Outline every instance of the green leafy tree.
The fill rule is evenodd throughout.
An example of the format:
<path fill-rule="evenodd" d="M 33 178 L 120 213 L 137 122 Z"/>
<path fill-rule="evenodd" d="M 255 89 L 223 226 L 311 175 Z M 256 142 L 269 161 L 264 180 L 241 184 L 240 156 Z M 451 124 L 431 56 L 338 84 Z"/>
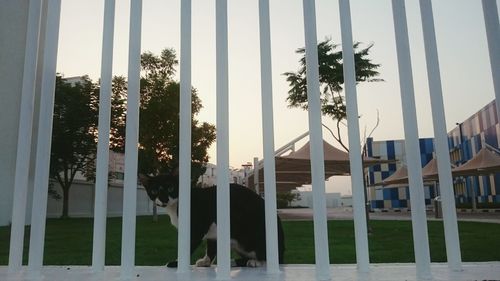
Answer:
<path fill-rule="evenodd" d="M 348 152 L 348 147 L 344 144 L 341 133 L 341 125 L 347 116 L 345 98 L 342 92 L 344 81 L 343 70 L 342 51 L 337 50 L 338 45 L 333 43 L 330 38 L 318 43 L 318 53 L 319 75 L 320 89 L 319 93 L 320 97 L 322 114 L 331 117 L 336 123 L 336 133 L 329 128 L 323 125 L 331 134 L 334 139 Z M 289 84 L 290 88 L 288 92 L 287 100 L 289 107 L 308 110 L 307 95 L 306 65 L 305 48 L 299 48 L 296 52 L 302 55 L 299 61 L 300 66 L 298 72 L 288 72 L 284 73 Z M 354 50 L 355 73 L 357 83 L 362 82 L 379 82 L 384 80 L 379 77 L 380 73 L 378 71 L 380 64 L 373 63 L 369 56 L 373 44 L 370 44 L 365 48 L 360 49 L 360 43 L 356 42 L 353 46 Z M 365 207 L 368 228 L 371 233 L 372 230 L 368 224 L 369 216 L 369 208 L 367 203 Z M 377 121 L 368 136 L 370 136 L 378 126 L 379 122 L 379 117 L 377 112 Z M 364 188 L 365 196 L 365 204 L 367 201 L 367 192 Z M 363 151 L 367 146 L 363 145 Z M 367 137 L 365 127 L 365 138 Z"/>
<path fill-rule="evenodd" d="M 277 199 L 277 208 L 286 208 L 290 207 L 292 202 L 294 201 L 301 200 L 300 193 L 296 193 L 289 191 L 285 191 L 287 192 L 277 192 L 276 197 L 277 195 L 276 201 Z"/>
<path fill-rule="evenodd" d="M 96 85 L 86 76 L 82 77 L 81 81 L 74 84 L 68 83 L 58 75 L 56 82 L 53 122 L 53 132 L 50 165 L 50 179 L 57 181 L 61 187 L 63 203 L 62 217 L 68 217 L 68 210 L 69 190 L 78 171 L 84 175 L 89 168 L 94 166 L 96 151 L 96 130 L 98 111 L 97 104 L 98 90 Z"/>
<path fill-rule="evenodd" d="M 347 146 L 343 143 L 340 131 L 341 124 L 346 118 L 346 112 L 345 97 L 342 93 L 344 81 L 343 70 L 342 51 L 337 50 L 338 45 L 333 43 L 331 39 L 326 39 L 318 44 L 319 80 L 321 89 L 318 94 L 320 95 L 322 114 L 330 117 L 336 121 L 337 133 L 332 135 L 347 152 L 348 150 Z M 299 62 L 299 70 L 296 72 L 288 72 L 284 73 L 289 84 L 289 88 L 287 100 L 289 108 L 301 108 L 308 111 L 305 48 L 300 48 L 295 52 L 301 55 Z M 379 73 L 377 70 L 381 64 L 376 64 L 368 57 L 373 44 L 368 45 L 366 48 L 360 49 L 360 43 L 354 43 L 354 56 L 357 82 L 371 82 L 384 81 L 378 77 Z"/>
<path fill-rule="evenodd" d="M 121 76 L 115 76 L 112 80 L 111 107 L 111 115 L 110 138 L 110 149 L 115 152 L 124 153 L 125 143 L 126 114 L 126 106 L 127 86 L 127 82 L 125 77 Z"/>

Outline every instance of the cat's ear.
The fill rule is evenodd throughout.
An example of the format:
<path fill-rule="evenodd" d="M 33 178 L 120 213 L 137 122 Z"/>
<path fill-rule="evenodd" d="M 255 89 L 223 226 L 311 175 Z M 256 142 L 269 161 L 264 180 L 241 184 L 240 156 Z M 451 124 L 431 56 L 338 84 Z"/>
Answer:
<path fill-rule="evenodd" d="M 140 183 L 144 186 L 148 186 L 150 178 L 149 176 L 145 174 L 139 173 L 139 175 L 138 175 Z"/>

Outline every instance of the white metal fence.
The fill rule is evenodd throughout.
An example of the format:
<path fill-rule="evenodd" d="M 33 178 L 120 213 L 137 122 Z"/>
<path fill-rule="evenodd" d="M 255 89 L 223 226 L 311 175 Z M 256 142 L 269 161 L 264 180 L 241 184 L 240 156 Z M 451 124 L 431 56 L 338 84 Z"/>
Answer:
<path fill-rule="evenodd" d="M 41 84 L 42 93 L 38 129 L 34 192 L 29 253 L 28 271 L 36 273 L 42 269 L 45 229 L 51 136 L 60 11 L 61 0 L 46 0 L 48 7 L 46 18 L 41 16 L 42 0 L 30 0 L 20 118 L 9 263 L 9 272 L 21 271 L 30 150 L 32 138 L 35 73 L 38 49 L 42 47 L 44 66 Z M 392 0 L 403 115 L 412 210 L 413 236 L 417 277 L 430 278 L 430 258 L 418 140 L 414 91 L 405 6 L 403 0 Z M 132 0 L 130 11 L 129 64 L 123 216 L 121 272 L 122 278 L 130 278 L 134 271 L 137 184 L 137 154 L 142 0 Z M 358 119 L 350 10 L 349 0 L 339 0 L 347 111 L 352 178 L 357 266 L 359 271 L 368 272 L 370 266 L 364 206 L 362 170 Z M 115 0 L 105 0 L 102 55 L 99 131 L 92 268 L 96 273 L 105 269 L 104 258 L 106 223 L 108 140 L 109 130 Z M 259 0 L 261 72 L 265 175 L 267 262 L 268 274 L 279 272 L 277 241 L 274 162 L 273 121 L 269 0 Z M 313 187 L 315 256 L 317 279 L 330 280 L 330 268 L 325 201 L 325 190 L 320 102 L 318 95 L 308 95 Z M 443 186 L 452 186 L 440 77 L 431 1 L 419 0 L 423 31 L 440 181 Z M 228 88 L 227 0 L 216 0 L 216 18 L 217 146 L 217 165 L 219 171 L 229 171 Z M 190 140 L 191 92 L 191 0 L 181 0 L 181 42 L 180 75 L 181 83 L 180 186 L 189 186 L 190 164 Z M 218 176 L 217 213 L 218 219 L 217 238 L 217 278 L 230 279 L 229 184 L 229 176 Z M 319 90 L 315 0 L 303 0 L 304 25 L 306 44 L 307 88 L 310 93 Z M 482 0 L 496 100 L 500 102 L 500 36 L 496 0 Z M 452 189 L 442 189 L 442 201 L 448 266 L 455 271 L 461 270 L 461 259 L 454 198 Z M 188 272 L 190 259 L 189 188 L 180 188 L 178 272 Z M 45 34 L 40 35 L 40 24 L 46 24 Z M 44 46 L 39 46 L 39 40 L 43 35 Z"/>

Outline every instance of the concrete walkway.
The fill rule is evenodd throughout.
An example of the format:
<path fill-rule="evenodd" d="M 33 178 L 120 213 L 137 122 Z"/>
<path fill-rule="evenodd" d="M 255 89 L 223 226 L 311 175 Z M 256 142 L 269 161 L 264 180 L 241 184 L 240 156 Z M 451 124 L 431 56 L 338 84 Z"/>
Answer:
<path fill-rule="evenodd" d="M 500 224 L 500 212 L 477 212 L 473 213 L 465 212 L 457 212 L 457 217 L 459 221 L 471 221 L 492 223 L 496 223 Z M 312 220 L 313 216 L 313 209 L 305 208 L 293 208 L 291 209 L 279 209 L 278 213 L 281 219 L 286 220 Z M 407 211 L 397 212 L 391 211 L 389 212 L 374 212 L 370 213 L 369 218 L 375 220 L 411 220 L 411 212 Z M 328 220 L 353 220 L 353 213 L 352 208 L 329 208 L 327 210 Z M 442 218 L 435 218 L 435 214 L 432 212 L 427 212 L 427 220 L 442 220 Z"/>
<path fill-rule="evenodd" d="M 121 277 L 121 270 L 119 266 L 107 266 L 104 271 L 95 273 L 89 266 L 44 266 L 40 272 L 29 272 L 26 268 L 18 274 L 8 274 L 6 266 L 0 266 L 0 281 L 65 281 L 69 280 L 76 281 L 134 281 L 168 280 L 173 281 L 214 281 L 218 280 L 215 266 L 207 268 L 198 268 L 192 267 L 191 271 L 185 274 L 179 273 L 175 270 L 160 266 L 154 267 L 136 266 L 133 275 L 129 278 Z M 369 272 L 358 272 L 356 265 L 330 265 L 331 281 L 423 281 L 416 277 L 416 264 L 371 264 Z M 445 263 L 431 263 L 431 275 L 428 281 L 458 281 L 487 280 L 491 281 L 500 279 L 500 262 L 485 262 L 481 263 L 464 263 L 462 271 L 451 271 Z M 279 274 L 268 274 L 264 268 L 232 268 L 230 274 L 233 281 L 313 281 L 317 279 L 314 265 L 287 265 L 280 267 Z"/>

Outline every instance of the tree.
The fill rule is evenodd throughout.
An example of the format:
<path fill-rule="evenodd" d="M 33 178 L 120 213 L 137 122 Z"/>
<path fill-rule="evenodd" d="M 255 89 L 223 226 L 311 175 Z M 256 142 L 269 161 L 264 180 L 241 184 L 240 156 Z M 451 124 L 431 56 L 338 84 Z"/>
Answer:
<path fill-rule="evenodd" d="M 99 86 L 91 81 L 87 76 L 83 76 L 79 82 L 73 84 L 65 82 L 59 75 L 56 80 L 50 174 L 50 178 L 58 182 L 62 189 L 63 207 L 62 217 L 68 217 L 69 201 L 69 190 L 78 171 L 89 179 L 94 179 L 97 136 Z M 179 150 L 179 83 L 173 79 L 177 62 L 174 50 L 164 49 L 159 57 L 147 52 L 141 56 L 142 73 L 141 78 L 141 90 L 139 153 L 139 171 L 148 174 L 170 173 L 178 168 Z M 192 161 L 192 179 L 194 183 L 205 171 L 205 164 L 208 160 L 208 149 L 215 139 L 215 126 L 194 119 L 203 107 L 195 89 L 192 89 Z M 118 76 L 112 80 L 110 149 L 116 152 L 124 152 L 125 137 L 127 81 L 124 77 Z M 52 196 L 57 197 L 57 193 L 49 190 Z"/>
<path fill-rule="evenodd" d="M 340 131 L 340 126 L 346 117 L 346 111 L 345 98 L 342 93 L 344 81 L 343 72 L 342 51 L 336 50 L 338 45 L 333 43 L 330 38 L 318 43 L 318 51 L 319 73 L 321 109 L 323 115 L 331 117 L 336 122 L 337 134 L 332 133 L 335 140 L 347 151 L 349 151 L 347 147 L 343 142 Z M 299 70 L 296 72 L 288 72 L 284 73 L 289 84 L 290 88 L 288 92 L 287 102 L 290 108 L 298 108 L 308 110 L 305 48 L 299 48 L 295 52 L 302 55 L 299 61 Z M 357 82 L 371 82 L 384 81 L 378 77 L 379 73 L 377 70 L 381 64 L 374 64 L 368 56 L 373 44 L 368 45 L 366 48 L 359 50 L 360 43 L 354 43 L 354 56 Z"/>
<path fill-rule="evenodd" d="M 290 207 L 292 202 L 294 201 L 301 200 L 300 193 L 296 193 L 289 191 L 285 191 L 287 192 L 277 192 L 276 196 L 277 204 L 277 208 L 283 209 L 281 208 L 286 208 Z"/>
<path fill-rule="evenodd" d="M 110 138 L 110 149 L 115 152 L 124 153 L 125 147 L 125 139 L 126 117 L 126 106 L 127 84 L 126 78 L 122 76 L 115 76 L 112 80 L 111 107 L 111 115 Z"/>
<path fill-rule="evenodd" d="M 336 51 L 338 45 L 333 43 L 330 38 L 318 43 L 318 55 L 319 73 L 321 109 L 323 115 L 331 117 L 336 123 L 336 134 L 329 128 L 323 125 L 331 134 L 334 139 L 349 153 L 348 147 L 343 142 L 340 128 L 343 121 L 347 116 L 345 98 L 342 94 L 344 81 L 343 72 L 342 51 Z M 298 72 L 288 72 L 284 73 L 289 84 L 290 88 L 287 99 L 289 107 L 297 107 L 308 111 L 307 94 L 306 65 L 305 48 L 300 48 L 295 52 L 302 55 L 299 61 L 300 66 Z M 360 43 L 356 42 L 353 46 L 354 50 L 355 72 L 357 82 L 377 82 L 384 80 L 377 77 L 381 74 L 377 71 L 381 64 L 374 64 L 368 56 L 373 44 L 369 44 L 366 48 L 359 50 Z M 369 209 L 367 203 L 365 207 L 368 228 L 371 233 L 371 230 L 368 224 L 369 216 Z M 371 131 L 369 137 L 378 126 L 379 122 L 379 118 L 377 113 L 377 123 Z M 367 192 L 365 187 L 365 204 L 367 201 Z M 363 145 L 362 160 L 366 145 Z M 366 137 L 366 128 L 365 130 L 365 139 Z"/>
<path fill-rule="evenodd" d="M 61 218 L 68 217 L 68 209 L 69 191 L 77 172 L 84 174 L 90 166 L 93 167 L 96 151 L 96 130 L 98 111 L 97 104 L 98 90 L 96 85 L 86 76 L 82 77 L 81 81 L 74 84 L 68 83 L 58 75 L 56 82 L 53 122 L 53 132 L 50 165 L 50 178 L 58 182 L 62 189 L 63 207 Z"/>
<path fill-rule="evenodd" d="M 140 92 L 139 149 L 138 153 L 139 161 L 139 172 L 145 174 L 156 175 L 164 173 L 170 173 L 178 169 L 179 157 L 179 104 L 180 86 L 178 82 L 174 80 L 175 68 L 178 63 L 174 50 L 170 49 L 164 49 L 159 56 L 146 52 L 141 55 L 141 81 Z M 208 149 L 215 140 L 215 125 L 198 121 L 195 117 L 203 107 L 196 90 L 192 89 L 192 137 L 191 142 L 192 169 L 191 178 L 194 184 L 205 171 L 205 165 L 208 161 Z M 113 131 L 112 143 L 116 152 L 122 150 L 124 145 L 124 119 L 117 123 L 118 128 Z M 123 108 L 123 103 L 118 101 L 124 97 L 119 93 L 126 90 L 123 81 L 115 79 L 113 89 L 117 107 Z"/>
<path fill-rule="evenodd" d="M 127 80 L 122 76 L 115 76 L 112 80 L 110 123 L 109 149 L 114 152 L 121 153 L 125 152 L 124 146 L 125 142 L 126 99 L 127 89 Z M 83 173 L 87 180 L 96 182 L 96 161 L 87 164 L 84 172 Z M 116 171 L 108 171 L 108 182 L 113 179 L 117 179 Z M 98 132 L 94 133 L 97 137 Z M 95 88 L 99 89 L 97 84 Z M 96 101 L 97 106 L 100 103 Z M 123 180 L 123 177 L 119 178 Z"/>

